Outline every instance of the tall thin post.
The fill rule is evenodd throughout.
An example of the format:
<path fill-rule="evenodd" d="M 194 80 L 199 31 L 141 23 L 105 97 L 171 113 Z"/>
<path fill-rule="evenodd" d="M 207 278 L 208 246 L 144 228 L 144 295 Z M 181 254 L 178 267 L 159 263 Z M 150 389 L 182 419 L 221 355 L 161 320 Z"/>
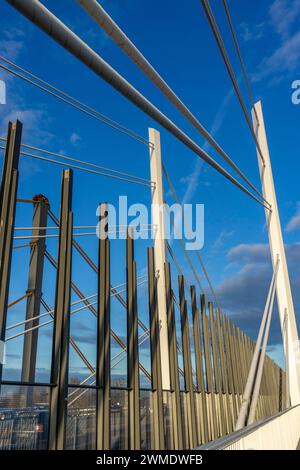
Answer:
<path fill-rule="evenodd" d="M 96 412 L 96 442 L 97 450 L 109 450 L 111 446 L 110 429 L 110 384 L 111 380 L 110 369 L 111 365 L 110 362 L 110 242 L 107 235 L 107 221 L 108 215 L 107 208 L 107 204 L 100 204 L 100 216 L 99 225 L 100 229 L 99 238 L 98 261 L 98 304 L 97 327 L 97 350 L 96 373 L 96 384 L 99 388 L 97 389 Z"/>
<path fill-rule="evenodd" d="M 194 341 L 195 357 L 196 369 L 197 387 L 197 391 L 201 396 L 201 413 L 202 415 L 200 421 L 202 424 L 202 443 L 208 442 L 208 420 L 207 413 L 206 394 L 204 381 L 203 360 L 202 348 L 201 333 L 200 325 L 199 312 L 197 305 L 196 294 L 196 290 L 195 286 L 191 286 L 190 290 L 191 292 L 191 301 L 193 320 L 193 331 Z"/>
<path fill-rule="evenodd" d="M 171 285 L 171 281 L 170 264 L 166 262 L 165 267 L 166 291 L 166 302 L 167 308 L 168 328 L 169 348 L 170 370 L 170 381 L 172 397 L 172 419 L 174 439 L 174 446 L 175 450 L 183 450 L 183 445 L 182 418 L 180 396 L 180 385 L 178 364 L 177 343 L 176 326 L 174 308 L 174 302 L 173 293 Z"/>
<path fill-rule="evenodd" d="M 9 122 L 8 129 L 6 147 L 3 164 L 0 194 L 0 382 L 2 377 L 3 358 L 1 356 L 4 352 L 4 345 L 7 316 L 7 308 L 9 287 L 11 267 L 12 241 L 15 213 L 18 179 L 18 170 L 19 158 L 22 130 L 22 125 L 18 120 L 14 123 Z"/>
<path fill-rule="evenodd" d="M 266 210 L 266 218 L 268 230 L 270 248 L 274 271 L 277 261 L 278 256 L 280 261 L 278 271 L 276 286 L 278 307 L 285 355 L 288 360 L 288 377 L 290 393 L 291 405 L 296 405 L 300 403 L 300 363 L 299 340 L 292 296 L 284 246 L 274 183 L 271 163 L 261 102 L 259 101 L 255 105 L 252 111 L 252 118 L 258 141 L 264 157 L 265 164 L 264 166 L 258 153 L 258 158 L 263 194 L 265 198 L 271 205 L 272 211 Z M 286 337 L 284 327 L 285 311 L 287 315 L 288 345 L 286 342 Z"/>
<path fill-rule="evenodd" d="M 56 284 L 53 342 L 51 377 L 51 382 L 54 385 L 51 391 L 49 410 L 49 450 L 62 450 L 64 447 L 64 442 L 66 423 L 66 409 L 68 393 L 68 369 L 69 347 L 70 309 L 71 275 L 72 247 L 72 235 L 73 215 L 71 210 L 72 202 L 72 180 L 73 175 L 72 170 L 64 170 L 62 178 L 61 206 L 60 217 L 59 241 L 58 256 L 58 266 Z"/>
<path fill-rule="evenodd" d="M 157 273 L 158 311 L 160 326 L 160 339 L 162 380 L 163 390 L 170 390 L 170 368 L 169 357 L 168 330 L 167 313 L 165 291 L 165 275 L 164 268 L 166 260 L 166 242 L 164 216 L 164 202 L 163 189 L 162 170 L 161 151 L 160 134 L 157 130 L 150 128 L 149 131 L 150 151 L 150 172 L 151 180 L 154 184 L 151 190 L 151 198 L 152 222 L 155 228 L 156 235 L 154 241 L 154 247 L 155 265 Z"/>
<path fill-rule="evenodd" d="M 196 413 L 195 402 L 192 369 L 191 356 L 190 349 L 189 326 L 187 307 L 184 291 L 184 278 L 182 275 L 178 277 L 179 292 L 180 310 L 183 355 L 184 367 L 184 373 L 185 389 L 187 396 L 188 404 L 187 411 L 188 415 L 189 437 L 189 444 L 191 449 L 198 445 L 197 438 Z"/>
<path fill-rule="evenodd" d="M 211 347 L 209 334 L 208 321 L 206 314 L 206 304 L 205 295 L 201 295 L 200 299 L 201 301 L 201 312 L 202 328 L 203 338 L 204 352 L 205 366 L 206 384 L 207 394 L 211 404 L 210 409 L 210 419 L 211 423 L 210 430 L 210 436 L 212 440 L 218 437 L 218 429 L 216 415 L 216 408 L 214 388 L 211 357 Z"/>
<path fill-rule="evenodd" d="M 148 258 L 148 287 L 149 303 L 150 325 L 150 336 L 151 358 L 151 368 L 152 388 L 153 406 L 154 438 L 155 450 L 162 450 L 165 448 L 164 433 L 163 401 L 163 396 L 161 370 L 161 355 L 159 339 L 159 325 L 157 303 L 156 281 L 154 259 L 154 252 L 153 248 L 148 248 L 147 252 Z"/>
<path fill-rule="evenodd" d="M 46 227 L 49 205 L 47 198 L 42 195 L 38 195 L 33 198 L 34 202 L 34 211 L 32 225 L 33 228 L 30 252 L 30 259 L 28 283 L 27 293 L 30 294 L 27 299 L 26 312 L 26 320 L 34 319 L 26 323 L 25 330 L 30 330 L 39 325 L 39 318 L 42 294 L 42 287 L 46 241 L 44 237 L 47 231 L 41 227 Z M 22 382 L 34 382 L 35 378 L 36 364 L 37 348 L 39 329 L 38 327 L 32 331 L 28 331 L 24 338 L 22 365 Z"/>
<path fill-rule="evenodd" d="M 129 398 L 128 403 L 129 411 L 128 415 L 129 423 L 129 450 L 140 450 L 140 427 L 139 404 L 139 364 L 138 341 L 138 322 L 137 303 L 136 280 L 136 268 L 134 260 L 134 248 L 133 241 L 130 231 L 127 235 L 126 254 L 127 293 L 127 358 L 128 380 Z"/>

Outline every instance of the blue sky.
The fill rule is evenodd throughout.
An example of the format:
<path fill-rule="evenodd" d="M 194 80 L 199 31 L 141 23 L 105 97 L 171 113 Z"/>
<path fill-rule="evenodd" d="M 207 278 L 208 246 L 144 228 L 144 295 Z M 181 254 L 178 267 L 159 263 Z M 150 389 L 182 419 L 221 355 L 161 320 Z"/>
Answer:
<path fill-rule="evenodd" d="M 255 338 L 271 275 L 264 210 L 233 186 L 129 102 L 4 2 L 0 4 L 0 54 L 8 58 L 145 137 L 150 126 L 161 130 L 163 159 L 181 201 L 205 204 L 205 244 L 202 255 L 223 307 L 245 331 Z M 260 186 L 255 146 L 199 1 L 152 0 L 151 5 L 137 0 L 107 1 L 102 2 L 109 12 L 157 70 L 256 186 Z M 230 0 L 229 5 L 250 80 L 254 98 L 262 100 L 294 297 L 296 309 L 299 313 L 300 252 L 299 237 L 300 224 L 299 169 L 299 130 L 300 106 L 291 104 L 292 81 L 300 78 L 300 0 Z M 27 84 L 0 71 L 0 77 L 7 83 L 7 104 L 0 107 L 1 135 L 4 135 L 8 119 L 18 117 L 24 124 L 23 142 L 149 178 L 149 155 L 146 147 L 81 114 Z M 195 131 L 73 0 L 61 2 L 51 0 L 42 2 L 70 27 L 138 89 L 220 162 L 220 159 Z M 150 203 L 149 189 L 91 175 L 75 172 L 74 179 L 74 225 L 91 225 L 96 223 L 95 208 L 100 201 L 116 202 L 119 194 L 127 194 L 130 202 Z M 61 168 L 22 157 L 19 195 L 26 198 L 42 192 L 49 198 L 52 210 L 58 214 Z M 93 363 L 95 353 L 93 341 L 95 321 L 86 310 L 72 319 L 72 333 Z M 245 99 L 250 107 L 221 3 L 213 0 L 212 4 Z M 13 263 L 12 300 L 26 291 L 26 269 L 29 255 L 17 250 Z M 87 295 L 96 293 L 96 277 L 80 264 L 80 258 L 74 254 L 73 278 Z M 112 255 L 113 261 L 112 284 L 118 284 L 125 281 L 124 259 L 125 247 L 120 242 L 113 242 Z M 44 328 L 39 350 L 38 366 L 41 378 L 49 363 L 51 329 Z M 21 338 L 8 346 L 7 374 L 20 367 Z M 270 354 L 282 363 L 278 320 L 274 314 Z M 126 314 L 113 300 L 112 323 L 117 332 L 124 337 Z M 46 283 L 44 294 L 49 304 L 53 306 L 55 277 L 52 268 L 46 265 Z M 142 272 L 146 265 L 145 243 L 136 243 L 137 271 Z M 19 206 L 17 214 L 17 224 L 31 226 L 30 207 Z M 174 242 L 173 247 L 190 282 L 195 282 L 178 244 Z M 140 315 L 148 325 L 145 287 L 140 287 Z M 23 318 L 25 305 L 21 304 L 10 312 L 8 324 Z M 91 256 L 96 261 L 96 241 L 80 240 Z M 82 366 L 71 352 L 71 367 L 75 374 Z M 56 256 L 56 242 L 49 240 L 48 249 Z M 144 345 L 141 357 L 147 365 L 148 346 Z M 171 202 L 166 186 L 166 199 Z M 200 272 L 196 257 L 192 256 Z"/>

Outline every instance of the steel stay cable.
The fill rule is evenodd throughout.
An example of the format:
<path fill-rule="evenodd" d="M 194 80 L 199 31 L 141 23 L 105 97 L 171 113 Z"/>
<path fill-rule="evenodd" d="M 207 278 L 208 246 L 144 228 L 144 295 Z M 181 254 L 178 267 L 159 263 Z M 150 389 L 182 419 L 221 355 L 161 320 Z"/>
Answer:
<path fill-rule="evenodd" d="M 254 141 L 263 163 L 265 166 L 265 161 L 259 144 L 257 140 L 253 126 L 249 116 L 240 90 L 232 67 L 223 41 L 217 24 L 212 10 L 210 4 L 209 0 L 201 0 L 202 5 L 212 30 L 213 34 L 215 38 L 222 57 L 231 80 L 244 114 L 249 128 Z"/>
<path fill-rule="evenodd" d="M 8 72 L 47 93 L 55 97 L 78 110 L 91 117 L 105 124 L 121 133 L 122 133 L 147 146 L 152 145 L 147 139 L 126 128 L 120 124 L 97 111 L 64 92 L 60 90 L 24 69 L 10 61 L 2 56 L 0 56 L 0 60 L 1 60 L 22 71 L 28 75 L 33 77 L 37 80 L 55 90 L 63 95 L 61 96 L 36 83 L 32 80 L 5 66 L 0 63 L 0 67 Z M 80 106 L 76 105 L 77 102 Z M 64 96 L 69 99 L 64 98 Z"/>
<path fill-rule="evenodd" d="M 239 175 L 263 200 L 263 196 L 255 187 L 221 147 L 195 116 L 181 100 L 140 51 L 112 18 L 96 0 L 79 0 L 79 3 L 92 18 L 115 42 L 123 51 L 160 91 L 169 101 L 206 140 Z"/>
<path fill-rule="evenodd" d="M 38 1 L 28 0 L 24 2 L 20 0 L 5 0 L 10 4 L 70 53 L 101 78 L 163 127 L 186 146 L 238 188 L 262 206 L 266 208 L 271 209 L 266 204 L 259 199 L 209 155 L 206 151 L 197 144 L 170 119 L 148 100 L 121 75 L 58 18 L 42 4 Z"/>

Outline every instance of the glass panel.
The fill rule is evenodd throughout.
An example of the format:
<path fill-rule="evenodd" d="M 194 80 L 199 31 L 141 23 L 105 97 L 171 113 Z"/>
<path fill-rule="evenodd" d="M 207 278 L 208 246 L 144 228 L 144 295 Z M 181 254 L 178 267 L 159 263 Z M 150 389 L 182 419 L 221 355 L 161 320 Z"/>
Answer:
<path fill-rule="evenodd" d="M 152 419 L 153 414 L 152 393 L 150 390 L 140 390 L 140 414 L 141 436 L 141 449 L 143 450 L 150 449 L 154 449 L 151 441 L 152 433 L 153 420 Z"/>
<path fill-rule="evenodd" d="M 83 450 L 88 449 L 88 450 L 96 448 L 96 390 L 93 389 L 77 388 L 70 387 L 68 396 L 67 417 L 66 431 L 65 444 L 65 448 L 74 450 L 78 449 Z"/>
<path fill-rule="evenodd" d="M 164 422 L 165 444 L 165 448 L 168 449 L 173 449 L 174 447 L 173 427 L 172 406 L 172 393 L 174 392 L 164 391 L 163 394 L 163 406 Z"/>
<path fill-rule="evenodd" d="M 2 385 L 0 399 L 0 450 L 26 450 L 47 449 L 48 431 L 49 405 L 50 387 Z"/>
<path fill-rule="evenodd" d="M 181 407 L 182 417 L 183 437 L 183 448 L 186 449 L 188 448 L 189 439 L 188 428 L 188 420 L 187 401 L 187 393 L 181 390 L 180 395 Z"/>
<path fill-rule="evenodd" d="M 112 450 L 122 450 L 127 449 L 128 445 L 128 391 L 120 389 L 112 389 L 111 392 L 111 446 Z"/>

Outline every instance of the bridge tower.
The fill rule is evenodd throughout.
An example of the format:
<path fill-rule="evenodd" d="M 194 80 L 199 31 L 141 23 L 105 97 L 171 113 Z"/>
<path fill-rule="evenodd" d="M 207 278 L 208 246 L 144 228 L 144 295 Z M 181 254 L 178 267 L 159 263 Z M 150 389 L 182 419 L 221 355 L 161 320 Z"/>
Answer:
<path fill-rule="evenodd" d="M 254 106 L 252 110 L 252 116 L 254 128 L 257 138 L 264 160 L 263 161 L 259 152 L 257 154 L 263 193 L 264 197 L 271 205 L 272 211 L 266 210 L 266 220 L 268 231 L 271 256 L 274 270 L 276 264 L 277 256 L 279 256 L 279 265 L 276 286 L 277 299 L 286 365 L 287 378 L 291 403 L 292 407 L 300 403 L 300 358 L 299 341 L 296 321 L 292 296 L 284 246 L 276 196 L 266 132 L 261 102 L 259 100 Z"/>

